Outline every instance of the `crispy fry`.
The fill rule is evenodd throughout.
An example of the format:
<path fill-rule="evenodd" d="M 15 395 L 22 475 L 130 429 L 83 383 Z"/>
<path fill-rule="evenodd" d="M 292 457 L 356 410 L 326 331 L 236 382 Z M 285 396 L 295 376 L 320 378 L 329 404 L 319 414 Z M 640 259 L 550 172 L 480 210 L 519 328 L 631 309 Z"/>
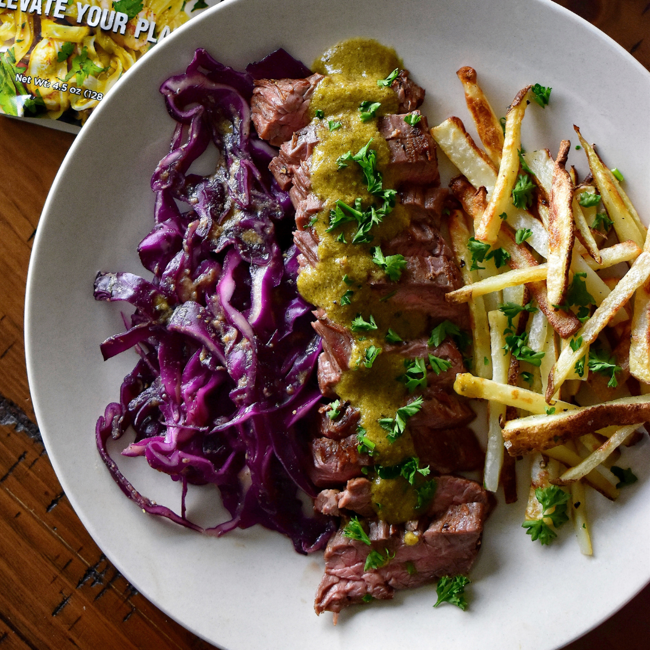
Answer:
<path fill-rule="evenodd" d="M 549 222 L 549 243 L 547 293 L 549 302 L 553 305 L 563 304 L 569 282 L 569 271 L 574 240 L 574 227 L 572 206 L 573 196 L 573 185 L 565 167 L 570 147 L 570 141 L 562 140 L 553 172 L 550 199 Z"/>
<path fill-rule="evenodd" d="M 600 254 L 602 259 L 600 264 L 596 263 L 592 258 L 585 258 L 585 263 L 593 270 L 598 270 L 610 267 L 622 262 L 632 262 L 641 254 L 642 250 L 635 242 L 630 240 L 619 243 L 607 248 L 600 249 Z"/>
<path fill-rule="evenodd" d="M 646 236 L 640 229 L 621 196 L 616 186 L 611 180 L 611 173 L 602 162 L 592 147 L 582 136 L 579 128 L 574 125 L 575 130 L 585 151 L 594 180 L 610 218 L 614 223 L 614 227 L 620 241 L 631 240 L 642 247 Z"/>
<path fill-rule="evenodd" d="M 541 149 L 523 154 L 524 160 L 533 173 L 535 179 L 538 185 L 542 190 L 547 201 L 549 200 L 551 191 L 554 162 L 549 149 Z"/>
<path fill-rule="evenodd" d="M 527 389 L 508 385 L 477 377 L 469 373 L 458 373 L 453 387 L 455 392 L 466 397 L 479 398 L 521 409 L 536 414 L 545 414 L 548 408 L 543 396 Z M 568 410 L 577 410 L 581 408 L 566 402 L 559 401 L 552 403 L 557 412 Z"/>
<path fill-rule="evenodd" d="M 463 85 L 467 107 L 473 119 L 479 136 L 488 155 L 498 169 L 501 161 L 501 154 L 504 143 L 504 135 L 499 121 L 477 81 L 476 71 L 470 67 L 461 67 L 456 74 Z"/>
<path fill-rule="evenodd" d="M 646 238 L 646 244 L 647 242 L 647 234 L 648 230 L 641 220 L 634 206 L 618 180 L 605 165 L 605 169 L 610 180 L 615 186 L 625 205 L 642 235 Z M 596 155 L 600 158 L 600 157 L 596 151 Z"/>
<path fill-rule="evenodd" d="M 608 499 L 615 500 L 619 496 L 619 492 L 614 483 L 610 481 L 597 470 L 593 470 L 582 479 Z M 559 461 L 568 467 L 572 467 L 580 463 L 582 459 L 574 450 L 570 449 L 565 445 L 561 445 L 556 447 L 545 450 L 544 454 Z"/>
<path fill-rule="evenodd" d="M 632 321 L 631 340 L 629 358 L 629 369 L 631 374 L 641 382 L 650 385 L 650 288 L 645 285 L 636 290 L 634 305 L 634 309 Z"/>
<path fill-rule="evenodd" d="M 557 392 L 573 368 L 576 362 L 584 356 L 589 345 L 593 343 L 598 335 L 628 301 L 637 289 L 645 283 L 650 275 L 650 253 L 643 252 L 635 261 L 632 267 L 597 309 L 591 318 L 578 333 L 577 341 L 581 341 L 575 351 L 568 347 L 562 352 L 550 375 L 546 395 L 547 401 Z"/>
<path fill-rule="evenodd" d="M 530 282 L 543 281 L 547 275 L 547 264 L 518 269 L 496 275 L 469 285 L 467 285 L 455 291 L 445 294 L 446 301 L 450 303 L 463 303 L 468 302 L 476 297 L 502 290 L 507 287 L 525 284 Z"/>
<path fill-rule="evenodd" d="M 579 480 L 571 485 L 571 501 L 573 516 L 574 527 L 578 544 L 582 555 L 592 556 L 593 552 L 591 540 L 589 523 L 587 518 L 586 501 L 586 495 L 583 483 Z"/>
<path fill-rule="evenodd" d="M 488 435 L 484 471 L 484 485 L 487 490 L 494 492 L 498 489 L 504 453 L 503 441 L 501 429 L 501 419 L 506 417 L 506 405 L 491 401 L 488 405 Z M 490 328 L 491 353 L 493 374 L 492 381 L 499 383 L 506 383 L 508 378 L 508 372 L 510 353 L 504 354 L 505 339 L 503 333 L 507 326 L 507 317 L 499 311 L 492 311 L 487 314 Z"/>
<path fill-rule="evenodd" d="M 535 493 L 537 489 L 550 487 L 551 481 L 555 479 L 559 476 L 559 463 L 553 459 L 546 459 L 539 453 L 533 456 L 531 464 L 531 481 L 528 499 L 525 514 L 525 518 L 528 520 L 540 519 L 543 515 L 543 509 L 536 497 Z"/>
<path fill-rule="evenodd" d="M 556 484 L 561 485 L 567 485 L 579 480 L 604 462 L 610 454 L 622 444 L 626 438 L 644 423 L 631 424 L 621 428 L 598 448 L 579 464 L 566 471 L 557 479 Z"/>
<path fill-rule="evenodd" d="M 492 369 L 488 320 L 483 297 L 479 296 L 469 303 L 472 336 L 474 348 L 473 363 L 473 370 L 478 376 L 488 378 L 492 376 Z M 448 218 L 448 227 L 454 256 L 466 284 L 472 284 L 477 278 L 476 271 L 470 271 L 471 256 L 467 247 L 467 243 L 470 237 L 470 232 L 466 224 L 463 214 L 458 210 L 454 210 Z M 488 364 L 484 363 L 483 359 L 488 359 Z"/>
<path fill-rule="evenodd" d="M 585 190 L 584 186 L 576 189 L 572 203 L 573 218 L 576 226 L 576 235 L 591 257 L 599 264 L 603 261 L 602 260 L 600 252 L 582 207 L 579 202 L 579 197 Z M 584 209 L 595 212 L 596 208 L 594 207 Z M 593 223 L 593 216 L 591 220 Z"/>
<path fill-rule="evenodd" d="M 489 198 L 489 202 L 476 230 L 476 239 L 495 244 L 502 221 L 499 215 L 507 211 L 511 203 L 511 194 L 516 182 L 519 169 L 519 161 L 518 152 L 521 147 L 521 126 L 527 105 L 530 85 L 517 94 L 507 112 L 506 119 L 505 139 L 502 154 L 502 159 L 494 191 Z"/>
<path fill-rule="evenodd" d="M 556 446 L 566 440 L 574 439 L 585 433 L 596 431 L 608 425 L 629 425 L 645 421 L 650 418 L 650 396 L 641 395 L 587 407 L 582 407 L 564 412 L 547 415 L 534 415 L 507 422 L 503 430 L 505 445 L 511 455 L 520 455 L 536 450 L 544 450 Z M 463 376 L 459 374 L 456 381 Z"/>
<path fill-rule="evenodd" d="M 465 129 L 462 121 L 456 117 L 450 117 L 439 125 L 431 129 L 431 134 L 436 142 L 451 161 L 475 188 L 485 187 L 490 194 L 494 186 L 497 172 L 495 166 L 489 158 L 475 143 Z"/>

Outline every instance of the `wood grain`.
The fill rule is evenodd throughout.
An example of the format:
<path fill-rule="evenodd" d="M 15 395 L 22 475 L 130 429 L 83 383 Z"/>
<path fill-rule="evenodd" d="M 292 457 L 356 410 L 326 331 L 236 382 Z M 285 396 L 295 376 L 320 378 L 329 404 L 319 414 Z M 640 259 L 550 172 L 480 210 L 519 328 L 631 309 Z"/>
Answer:
<path fill-rule="evenodd" d="M 0 549 L 0 650 L 43 650 L 73 647 L 88 650 L 99 648 L 174 650 L 213 648 L 165 616 L 132 587 L 105 558 L 74 513 L 53 472 L 35 424 L 25 371 L 23 331 L 24 291 L 31 246 L 45 198 L 61 162 L 73 139 L 70 135 L 34 125 L 0 118 L 0 159 L 3 165 L 0 181 Z M 650 2 L 646 0 L 561 0 L 557 2 L 586 18 L 615 39 L 645 66 L 650 69 Z M 569 650 L 641 650 L 649 647 L 650 623 L 646 613 L 650 607 L 650 587 L 600 627 L 565 648 Z"/>

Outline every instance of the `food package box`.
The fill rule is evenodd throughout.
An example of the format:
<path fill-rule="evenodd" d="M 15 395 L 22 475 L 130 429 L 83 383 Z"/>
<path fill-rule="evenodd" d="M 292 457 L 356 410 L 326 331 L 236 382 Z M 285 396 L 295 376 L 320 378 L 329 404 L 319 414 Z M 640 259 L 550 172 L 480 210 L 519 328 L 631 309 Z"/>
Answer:
<path fill-rule="evenodd" d="M 0 114 L 33 121 L 75 134 L 117 81 L 142 56 L 174 30 L 219 0 L 0 0 Z"/>

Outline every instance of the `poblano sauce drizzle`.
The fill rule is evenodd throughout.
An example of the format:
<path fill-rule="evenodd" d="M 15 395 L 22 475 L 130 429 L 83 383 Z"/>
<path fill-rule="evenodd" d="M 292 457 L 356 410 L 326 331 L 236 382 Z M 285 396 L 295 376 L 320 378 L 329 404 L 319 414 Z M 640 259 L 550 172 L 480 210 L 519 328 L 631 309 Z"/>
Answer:
<path fill-rule="evenodd" d="M 319 142 L 314 151 L 311 163 L 312 191 L 325 203 L 314 224 L 319 240 L 317 267 L 304 267 L 298 278 L 298 289 L 306 300 L 325 310 L 330 319 L 350 330 L 355 340 L 349 368 L 335 389 L 340 398 L 359 410 L 366 439 L 374 445 L 372 459 L 376 465 L 394 466 L 416 455 L 408 428 L 392 443 L 379 422 L 382 418 L 395 418 L 397 410 L 407 402 L 408 393 L 405 386 L 396 379 L 405 372 L 404 359 L 400 354 L 376 353 L 387 346 L 386 335 L 389 328 L 404 340 L 427 336 L 425 315 L 405 313 L 372 291 L 369 279 L 390 282 L 383 268 L 373 261 L 373 249 L 395 236 L 409 224 L 408 212 L 394 199 L 392 211 L 370 229 L 371 243 L 351 243 L 359 226 L 355 220 L 330 229 L 330 213 L 340 200 L 352 207 L 359 198 L 364 210 L 373 205 L 381 207 L 381 201 L 369 191 L 361 166 L 348 158 L 345 168 L 336 163 L 349 152 L 355 154 L 369 143 L 376 156 L 376 170 L 381 174 L 383 190 L 393 188 L 389 175 L 385 173 L 389 157 L 388 145 L 377 128 L 377 117 L 398 112 L 398 99 L 391 87 L 377 84 L 403 65 L 395 52 L 373 40 L 357 38 L 337 44 L 313 63 L 313 71 L 326 75 L 315 90 L 310 106 L 311 116 L 316 125 Z M 393 524 L 416 517 L 417 490 L 404 477 L 381 478 L 372 471 L 369 476 L 373 482 L 373 500 L 378 516 Z M 353 332 L 351 325 L 359 314 L 366 323 L 374 319 L 377 328 Z M 371 367 L 366 367 L 368 358 L 373 358 Z M 361 115 L 371 107 L 372 115 Z M 424 480 L 418 475 L 418 486 Z"/>

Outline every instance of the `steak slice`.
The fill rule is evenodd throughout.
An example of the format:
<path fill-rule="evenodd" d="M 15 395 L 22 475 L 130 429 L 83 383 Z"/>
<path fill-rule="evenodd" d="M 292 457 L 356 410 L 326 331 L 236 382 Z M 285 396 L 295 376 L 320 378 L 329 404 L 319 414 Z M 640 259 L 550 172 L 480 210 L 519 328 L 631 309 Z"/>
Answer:
<path fill-rule="evenodd" d="M 447 429 L 465 426 L 475 419 L 476 415 L 467 402 L 462 400 L 456 393 L 448 392 L 434 384 L 428 385 L 423 392 L 424 400 L 420 411 L 409 420 L 409 427 L 425 426 L 432 429 Z"/>
<path fill-rule="evenodd" d="M 467 427 L 447 428 L 436 428 L 424 425 L 410 425 L 410 431 L 416 453 L 422 465 L 427 465 L 437 472 L 445 474 L 451 472 L 480 470 L 484 464 L 485 454 L 473 431 Z"/>
<path fill-rule="evenodd" d="M 251 117 L 259 137 L 267 141 L 274 146 L 279 146 L 291 138 L 294 133 L 309 123 L 309 106 L 311 98 L 316 87 L 323 78 L 321 74 L 314 74 L 304 79 L 264 79 L 255 81 L 251 105 Z"/>
<path fill-rule="evenodd" d="M 425 96 L 425 90 L 413 82 L 409 77 L 409 71 L 403 68 L 390 86 L 396 94 L 400 103 L 398 110 L 402 113 L 411 112 L 418 108 L 423 103 Z"/>
<path fill-rule="evenodd" d="M 449 190 L 445 188 L 416 185 L 405 185 L 400 192 L 400 201 L 408 210 L 412 220 L 425 222 L 436 228 L 439 228 L 441 217 L 445 202 L 449 195 Z"/>
<path fill-rule="evenodd" d="M 336 398 L 335 387 L 341 379 L 342 371 L 336 362 L 331 359 L 327 352 L 322 352 L 318 358 L 318 368 L 317 375 L 320 392 L 327 397 Z"/>
<path fill-rule="evenodd" d="M 402 526 L 389 526 L 383 522 L 372 520 L 366 522 L 371 545 L 348 538 L 343 534 L 344 524 L 330 540 L 325 551 L 325 574 L 318 588 L 315 601 L 315 609 L 318 615 L 324 611 L 339 612 L 348 605 L 363 602 L 363 597 L 369 595 L 377 599 L 391 599 L 396 590 L 415 587 L 426 584 L 443 575 L 467 574 L 479 551 L 484 521 L 488 512 L 488 506 L 482 502 L 470 502 L 450 506 L 431 521 L 426 517 Z M 365 571 L 366 558 L 372 550 L 395 555 L 385 566 Z"/>
<path fill-rule="evenodd" d="M 331 487 L 343 483 L 352 478 L 360 476 L 362 466 L 368 465 L 369 459 L 364 455 L 359 453 L 357 448 L 359 443 L 355 434 L 339 440 L 334 440 L 324 437 L 316 438 L 311 441 L 310 445 L 313 461 L 313 466 L 309 466 L 310 477 L 317 487 Z"/>
<path fill-rule="evenodd" d="M 318 244 L 316 232 L 311 228 L 307 229 L 299 230 L 294 231 L 293 239 L 296 246 L 301 254 L 298 260 L 301 269 L 306 263 L 314 267 L 318 264 Z"/>
<path fill-rule="evenodd" d="M 351 435 L 356 433 L 360 415 L 359 410 L 351 406 L 349 403 L 345 402 L 340 407 L 340 415 L 335 419 L 331 419 L 330 414 L 332 410 L 332 405 L 328 404 L 319 408 L 319 431 L 320 435 L 334 440 L 340 440 Z"/>
<path fill-rule="evenodd" d="M 352 336 L 348 330 L 329 319 L 323 309 L 319 309 L 312 312 L 318 321 L 312 323 L 314 330 L 321 336 L 324 350 L 329 357 L 331 363 L 336 363 L 338 369 L 344 371 L 349 368 L 349 363 L 353 342 Z"/>
<path fill-rule="evenodd" d="M 387 141 L 390 157 L 386 172 L 389 186 L 397 186 L 407 183 L 418 185 L 439 185 L 440 180 L 436 152 L 436 145 L 429 132 L 427 119 L 417 111 L 410 114 L 420 116 L 421 120 L 412 126 L 403 120 L 408 114 L 391 114 L 378 118 L 378 128 L 381 134 Z"/>

